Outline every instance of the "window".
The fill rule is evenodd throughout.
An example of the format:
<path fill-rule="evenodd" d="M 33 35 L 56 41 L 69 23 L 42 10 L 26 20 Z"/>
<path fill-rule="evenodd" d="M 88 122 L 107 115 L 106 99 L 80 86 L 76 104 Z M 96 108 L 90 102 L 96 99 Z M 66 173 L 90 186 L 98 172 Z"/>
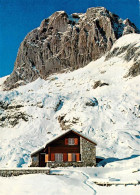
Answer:
<path fill-rule="evenodd" d="M 65 145 L 78 145 L 78 138 L 65 138 Z"/>
<path fill-rule="evenodd" d="M 68 138 L 68 145 L 75 145 L 74 138 Z"/>
<path fill-rule="evenodd" d="M 55 153 L 55 161 L 59 162 L 63 162 L 63 154 L 61 153 Z"/>
<path fill-rule="evenodd" d="M 33 162 L 37 162 L 38 160 L 38 158 L 37 157 L 33 157 L 32 160 Z"/>
<path fill-rule="evenodd" d="M 75 163 L 76 159 L 76 154 L 74 153 L 72 153 L 72 161 L 74 161 Z"/>
<path fill-rule="evenodd" d="M 74 153 L 68 153 L 68 161 L 71 162 L 75 162 L 76 160 L 76 154 Z"/>
<path fill-rule="evenodd" d="M 75 162 L 76 160 L 76 162 L 80 161 L 80 153 L 68 153 L 68 162 Z"/>

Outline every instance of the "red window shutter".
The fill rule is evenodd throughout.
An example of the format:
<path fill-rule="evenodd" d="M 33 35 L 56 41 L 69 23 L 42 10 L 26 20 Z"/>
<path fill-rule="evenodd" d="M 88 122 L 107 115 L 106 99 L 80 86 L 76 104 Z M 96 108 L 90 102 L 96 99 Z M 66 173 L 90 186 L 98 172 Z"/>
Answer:
<path fill-rule="evenodd" d="M 65 138 L 65 145 L 68 145 L 68 138 Z"/>
<path fill-rule="evenodd" d="M 68 154 L 67 153 L 63 153 L 63 161 L 66 162 L 68 161 Z"/>
<path fill-rule="evenodd" d="M 72 160 L 72 153 L 68 153 L 68 161 L 71 162 Z"/>
<path fill-rule="evenodd" d="M 74 144 L 77 145 L 78 145 L 78 138 L 74 138 Z"/>
<path fill-rule="evenodd" d="M 76 153 L 76 162 L 79 161 L 80 161 L 80 153 Z"/>
<path fill-rule="evenodd" d="M 51 153 L 51 161 L 55 161 L 55 154 L 53 153 Z"/>
<path fill-rule="evenodd" d="M 50 161 L 48 159 L 49 157 L 47 153 L 45 156 L 45 162 L 46 162 Z"/>

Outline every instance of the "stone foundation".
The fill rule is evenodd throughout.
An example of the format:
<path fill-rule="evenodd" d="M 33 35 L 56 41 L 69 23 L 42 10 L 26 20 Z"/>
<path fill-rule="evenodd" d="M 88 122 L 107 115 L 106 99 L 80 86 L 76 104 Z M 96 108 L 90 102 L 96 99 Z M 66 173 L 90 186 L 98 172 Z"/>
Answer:
<path fill-rule="evenodd" d="M 82 162 L 55 162 L 49 161 L 51 162 L 46 163 L 46 166 L 51 168 L 64 167 L 71 167 L 69 166 L 76 167 L 83 167 L 84 165 L 84 163 Z"/>

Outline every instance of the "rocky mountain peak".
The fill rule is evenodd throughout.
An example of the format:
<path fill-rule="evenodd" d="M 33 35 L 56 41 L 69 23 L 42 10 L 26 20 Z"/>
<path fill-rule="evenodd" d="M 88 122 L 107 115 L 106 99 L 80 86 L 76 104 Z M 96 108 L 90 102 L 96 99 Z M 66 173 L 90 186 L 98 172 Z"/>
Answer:
<path fill-rule="evenodd" d="M 53 29 L 51 30 L 55 29 L 56 31 L 56 28 L 58 32 L 65 32 L 67 30 L 68 26 L 68 20 L 67 22 L 68 15 L 63 11 L 59 11 L 55 12 L 51 17 L 50 15 L 50 18 L 43 20 L 40 26 L 40 31 L 46 32 L 49 29 Z M 55 31 L 54 33 L 56 33 Z"/>
<path fill-rule="evenodd" d="M 15 63 L 14 69 L 12 73 L 9 77 L 5 82 L 5 89 L 11 89 L 16 87 L 20 85 L 26 84 L 37 79 L 39 77 L 45 79 L 51 74 L 59 72 L 65 71 L 66 69 L 73 70 L 80 68 L 86 65 L 91 61 L 99 58 L 108 51 L 110 50 L 113 44 L 117 39 L 126 34 L 133 33 L 138 33 L 139 31 L 134 24 L 127 19 L 123 21 L 123 20 L 103 7 L 97 7 L 95 8 L 89 8 L 86 13 L 75 13 L 69 16 L 66 12 L 62 11 L 58 11 L 53 14 L 48 18 L 43 20 L 40 26 L 29 33 L 25 38 L 21 44 L 18 53 Z"/>
<path fill-rule="evenodd" d="M 90 7 L 92 8 L 88 8 L 86 14 L 87 18 L 91 19 L 89 18 L 96 19 L 98 17 L 103 16 L 107 16 L 108 17 L 109 16 L 109 12 L 106 8 L 102 7 Z"/>

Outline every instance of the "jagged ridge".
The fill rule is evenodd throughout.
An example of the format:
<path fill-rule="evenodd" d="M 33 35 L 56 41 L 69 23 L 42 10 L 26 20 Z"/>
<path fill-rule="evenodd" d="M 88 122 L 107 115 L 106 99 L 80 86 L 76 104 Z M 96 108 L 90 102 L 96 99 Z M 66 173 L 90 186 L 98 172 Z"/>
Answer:
<path fill-rule="evenodd" d="M 136 32 L 137 34 L 139 31 L 128 19 L 124 20 L 120 19 L 117 15 L 113 14 L 103 7 L 97 7 L 95 8 L 89 8 L 85 14 L 78 14 L 76 13 L 68 16 L 66 12 L 62 11 L 56 12 L 46 19 L 42 21 L 40 27 L 32 31 L 26 36 L 19 49 L 13 72 L 10 76 L 5 83 L 5 88 L 10 89 L 30 82 L 35 80 L 39 77 L 46 79 L 50 74 L 62 71 L 66 69 L 73 70 L 77 69 L 86 65 L 91 61 L 100 58 L 105 52 L 109 51 L 115 41 L 124 34 L 132 33 Z"/>

